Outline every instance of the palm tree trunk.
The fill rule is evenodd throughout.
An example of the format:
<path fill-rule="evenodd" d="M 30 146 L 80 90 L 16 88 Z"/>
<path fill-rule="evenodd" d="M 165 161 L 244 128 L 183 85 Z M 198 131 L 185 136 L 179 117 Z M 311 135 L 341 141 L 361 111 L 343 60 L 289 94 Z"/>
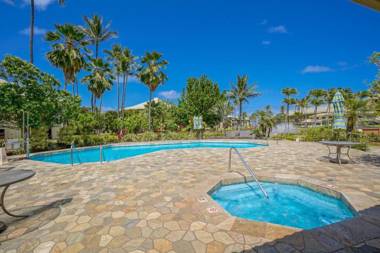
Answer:
<path fill-rule="evenodd" d="M 34 59 L 33 51 L 34 43 L 34 32 L 35 14 L 35 1 L 33 0 L 31 0 L 31 9 L 30 32 L 29 42 L 30 56 L 30 63 L 32 63 L 33 65 Z"/>
<path fill-rule="evenodd" d="M 122 97 L 122 108 L 126 107 L 125 106 L 126 100 L 126 90 L 128 78 L 128 75 L 127 72 L 124 76 L 123 84 Z"/>
<path fill-rule="evenodd" d="M 99 114 L 101 114 L 102 108 L 102 106 L 103 96 L 100 97 L 99 110 Z"/>
<path fill-rule="evenodd" d="M 317 108 L 319 107 L 315 106 L 314 113 L 314 126 L 316 126 L 317 116 Z"/>
<path fill-rule="evenodd" d="M 290 105 L 288 103 L 287 106 L 287 120 L 286 118 L 287 122 L 287 132 L 289 132 L 289 109 Z"/>
<path fill-rule="evenodd" d="M 331 103 L 328 103 L 327 112 L 327 127 L 329 127 L 330 123 L 330 117 L 331 107 Z"/>
<path fill-rule="evenodd" d="M 148 119 L 149 131 L 152 131 L 151 113 L 151 107 L 152 97 L 152 93 L 153 93 L 151 89 L 149 89 L 149 99 L 148 114 Z"/>
<path fill-rule="evenodd" d="M 118 104 L 117 111 L 118 115 L 120 115 L 120 102 L 119 87 L 120 79 L 120 75 L 117 75 L 117 106 Z"/>
<path fill-rule="evenodd" d="M 239 115 L 238 128 L 239 133 L 241 129 L 242 114 L 242 102 L 239 102 Z"/>
<path fill-rule="evenodd" d="M 95 58 L 98 59 L 99 46 L 99 42 L 96 42 L 95 45 Z"/>

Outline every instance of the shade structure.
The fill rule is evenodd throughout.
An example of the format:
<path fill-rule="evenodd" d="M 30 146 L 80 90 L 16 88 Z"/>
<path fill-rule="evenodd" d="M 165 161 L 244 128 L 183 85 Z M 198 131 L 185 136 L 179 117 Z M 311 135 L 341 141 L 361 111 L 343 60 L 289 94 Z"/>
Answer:
<path fill-rule="evenodd" d="M 333 128 L 336 129 L 346 129 L 345 106 L 344 108 L 344 98 L 340 92 L 339 91 L 334 95 L 332 103 L 334 108 L 334 119 Z"/>

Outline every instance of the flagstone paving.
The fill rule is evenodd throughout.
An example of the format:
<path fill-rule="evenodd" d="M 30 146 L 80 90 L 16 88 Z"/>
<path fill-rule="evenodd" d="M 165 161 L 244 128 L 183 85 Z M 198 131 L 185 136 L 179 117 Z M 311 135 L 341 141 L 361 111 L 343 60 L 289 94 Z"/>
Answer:
<path fill-rule="evenodd" d="M 295 229 L 271 224 L 244 220 L 230 216 L 209 197 L 207 192 L 223 179 L 240 177 L 238 173 L 227 173 L 228 149 L 193 149 L 161 151 L 110 163 L 101 164 L 88 164 L 72 166 L 51 164 L 23 160 L 10 163 L 17 168 L 36 170 L 36 176 L 27 181 L 12 186 L 6 197 L 7 208 L 20 213 L 33 211 L 34 215 L 24 220 L 15 220 L 0 213 L 0 220 L 8 224 L 9 229 L 0 235 L 0 252 L 142 252 L 239 252 L 244 250 L 257 252 L 251 249 L 261 245 L 258 252 L 275 249 L 273 252 L 292 252 L 290 246 L 278 240 L 302 234 Z M 243 155 L 261 178 L 276 177 L 310 181 L 342 192 L 358 211 L 370 208 L 380 204 L 380 181 L 379 152 L 367 154 L 356 150 L 352 152 L 356 164 L 340 165 L 329 163 L 325 157 L 327 150 L 321 144 L 280 141 L 279 143 L 271 142 L 269 146 L 251 149 L 240 149 Z M 367 232 L 356 233 L 354 237 L 360 238 L 354 242 L 373 248 L 380 247 L 376 236 L 380 236 L 379 218 L 375 215 L 369 217 L 372 227 Z M 234 157 L 232 168 L 238 172 L 247 175 L 238 159 Z M 308 243 L 307 247 L 297 249 L 304 252 L 311 248 L 316 252 L 321 251 L 318 243 Z M 351 226 L 344 226 L 351 236 L 356 224 L 354 220 Z M 328 240 L 321 233 L 320 237 L 313 235 L 314 240 Z M 369 232 L 372 236 L 370 241 L 366 236 Z M 50 207 L 43 209 L 39 208 L 46 205 Z"/>

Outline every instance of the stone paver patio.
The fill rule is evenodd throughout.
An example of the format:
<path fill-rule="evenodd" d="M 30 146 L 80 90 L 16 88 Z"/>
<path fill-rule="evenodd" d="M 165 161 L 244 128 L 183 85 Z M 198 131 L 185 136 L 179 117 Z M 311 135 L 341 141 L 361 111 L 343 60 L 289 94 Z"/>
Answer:
<path fill-rule="evenodd" d="M 18 221 L 0 214 L 0 220 L 9 224 L 9 229 L 0 235 L 0 252 L 187 252 L 238 252 L 262 245 L 258 252 L 270 251 L 278 240 L 301 234 L 295 229 L 266 223 L 243 220 L 231 216 L 218 206 L 206 193 L 221 180 L 239 177 L 238 173 L 227 173 L 228 149 L 193 149 L 161 151 L 105 164 L 89 164 L 72 166 L 49 164 L 32 161 L 17 161 L 10 163 L 18 168 L 31 169 L 37 172 L 36 176 L 25 182 L 13 186 L 6 195 L 7 208 L 21 212 L 34 212 L 33 217 Z M 240 150 L 243 155 L 261 178 L 290 178 L 294 180 L 305 180 L 340 191 L 344 194 L 357 211 L 365 210 L 380 204 L 380 176 L 379 153 L 369 154 L 355 150 L 352 153 L 356 163 L 341 166 L 330 163 L 324 157 L 327 153 L 326 148 L 316 143 L 301 143 L 282 141 L 277 144 L 272 141 L 268 147 Z M 370 219 L 374 227 L 371 231 L 372 246 L 380 244 L 376 237 L 380 237 L 380 217 Z M 233 169 L 247 175 L 238 159 L 233 157 Z M 366 229 L 362 229 L 363 240 L 355 243 L 362 243 L 365 239 Z M 314 252 L 322 251 L 316 244 Z M 289 247 L 287 251 L 277 250 L 277 252 L 292 252 Z"/>

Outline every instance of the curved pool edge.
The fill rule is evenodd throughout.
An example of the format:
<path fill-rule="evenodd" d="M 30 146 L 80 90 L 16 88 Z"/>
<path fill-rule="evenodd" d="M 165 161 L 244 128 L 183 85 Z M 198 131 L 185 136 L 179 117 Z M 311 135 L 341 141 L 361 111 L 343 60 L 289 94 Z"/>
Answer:
<path fill-rule="evenodd" d="M 165 141 L 137 142 L 133 142 L 113 143 L 102 145 L 103 148 L 116 147 L 142 147 L 146 146 L 149 147 L 154 146 L 173 145 L 177 144 L 200 143 L 231 143 L 248 144 L 257 145 L 254 147 L 238 147 L 243 149 L 256 148 L 261 148 L 269 146 L 269 144 L 259 140 L 243 139 L 245 140 L 227 139 L 207 139 L 203 140 L 175 140 Z M 73 165 L 87 165 L 94 164 L 109 163 L 120 162 L 124 160 L 138 157 L 152 153 L 162 152 L 175 150 L 196 149 L 200 150 L 205 149 L 227 149 L 230 147 L 199 147 L 195 148 L 189 148 L 167 149 L 159 150 L 142 154 L 140 154 L 128 157 L 125 157 L 118 159 L 100 162 L 100 161 L 91 162 L 75 163 Z M 65 149 L 55 150 L 31 153 L 29 158 L 23 158 L 35 162 L 45 164 L 57 165 L 68 166 L 72 166 L 71 163 L 62 163 L 33 159 L 33 157 L 44 156 L 50 156 L 50 155 L 66 153 L 70 152 L 70 147 Z M 100 145 L 96 145 L 94 146 L 78 147 L 75 149 L 81 151 L 86 150 L 91 150 L 98 149 Z"/>
<path fill-rule="evenodd" d="M 353 215 L 351 219 L 360 216 L 359 210 L 346 194 L 334 186 L 326 182 L 308 177 L 289 174 L 283 174 L 279 175 L 258 175 L 257 177 L 260 182 L 265 182 L 285 184 L 299 186 L 306 188 L 312 191 L 326 195 L 343 201 L 348 208 L 349 208 Z M 254 178 L 249 176 L 241 176 L 239 172 L 231 171 L 233 172 L 228 172 L 205 193 L 213 203 L 217 205 L 219 211 L 221 211 L 226 214 L 231 218 L 238 220 L 244 224 L 255 227 L 260 227 L 264 225 L 268 226 L 275 231 L 280 231 L 281 236 L 289 235 L 295 232 L 306 230 L 311 230 L 309 229 L 305 229 L 264 221 L 248 219 L 236 216 L 230 213 L 216 201 L 212 198 L 212 194 L 220 188 L 224 186 L 246 183 L 256 182 Z M 273 238 L 269 236 L 270 239 L 276 239 L 280 238 L 276 234 Z M 336 223 L 332 223 L 324 226 L 332 225 Z M 343 220 L 337 223 L 344 221 Z"/>

